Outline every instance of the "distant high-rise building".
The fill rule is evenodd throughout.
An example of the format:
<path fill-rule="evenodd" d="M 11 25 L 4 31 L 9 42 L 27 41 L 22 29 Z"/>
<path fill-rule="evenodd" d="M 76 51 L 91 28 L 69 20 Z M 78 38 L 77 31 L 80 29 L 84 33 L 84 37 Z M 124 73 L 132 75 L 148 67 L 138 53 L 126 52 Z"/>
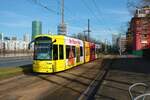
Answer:
<path fill-rule="evenodd" d="M 23 41 L 28 42 L 29 42 L 29 34 L 27 33 L 25 33 L 23 39 Z"/>
<path fill-rule="evenodd" d="M 120 38 L 119 36 L 118 45 L 119 49 L 120 47 L 120 52 L 125 52 L 126 50 L 127 41 L 126 36 L 121 36 Z"/>
<path fill-rule="evenodd" d="M 17 38 L 16 35 L 15 37 L 14 35 L 11 39 L 11 40 L 15 40 L 16 42 Z"/>
<path fill-rule="evenodd" d="M 3 40 L 3 33 L 0 33 L 0 40 Z"/>
<path fill-rule="evenodd" d="M 35 38 L 36 35 L 41 34 L 42 34 L 42 23 L 39 21 L 33 21 L 32 24 L 32 39 Z"/>
<path fill-rule="evenodd" d="M 117 43 L 119 36 L 118 34 L 112 34 L 112 42 L 113 46 L 117 46 Z"/>
<path fill-rule="evenodd" d="M 0 53 L 4 52 L 3 51 L 3 33 L 0 33 Z"/>

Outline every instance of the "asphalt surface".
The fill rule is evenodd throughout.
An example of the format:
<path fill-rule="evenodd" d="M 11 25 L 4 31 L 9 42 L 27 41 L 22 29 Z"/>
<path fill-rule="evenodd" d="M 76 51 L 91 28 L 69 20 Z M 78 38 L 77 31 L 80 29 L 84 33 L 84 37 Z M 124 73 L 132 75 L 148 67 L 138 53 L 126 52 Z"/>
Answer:
<path fill-rule="evenodd" d="M 32 64 L 32 57 L 30 56 L 24 56 L 20 57 L 4 57 L 2 58 L 1 56 L 0 61 L 0 67 L 12 67 L 21 66 L 25 65 Z"/>
<path fill-rule="evenodd" d="M 135 83 L 140 82 L 146 83 L 146 84 L 150 86 L 150 61 L 146 59 L 143 59 L 139 57 L 127 56 L 119 56 L 115 58 L 111 59 L 109 58 L 112 58 L 108 56 L 106 57 L 105 55 L 104 59 L 100 59 L 89 63 L 84 64 L 62 72 L 51 74 L 28 73 L 27 74 L 25 70 L 22 75 L 11 78 L 13 79 L 4 80 L 0 81 L 0 100 L 11 100 L 9 99 L 18 100 L 78 100 L 81 95 L 88 96 L 85 91 L 90 87 L 94 87 L 91 84 L 99 74 L 100 73 L 107 69 L 107 73 L 103 78 L 103 80 L 95 80 L 97 81 L 101 81 L 99 85 L 93 92 L 92 90 L 93 94 L 92 100 L 131 100 L 128 91 L 129 86 L 130 86 Z M 141 94 L 141 90 L 142 92 L 144 91 L 140 88 L 136 88 L 134 91 L 134 96 L 137 96 Z M 146 98 L 145 100 L 150 100 L 150 98 Z M 111 62 L 113 63 L 109 64 L 107 64 Z M 84 99 L 82 100 L 86 100 L 88 99 Z"/>
<path fill-rule="evenodd" d="M 57 73 L 51 74 L 44 74 L 32 73 L 28 73 L 24 72 L 24 74 L 18 77 L 16 75 L 16 78 L 0 81 L 0 100 L 17 100 L 42 100 L 77 100 L 80 96 L 87 88 L 90 84 L 100 72 L 102 63 L 103 63 L 101 59 L 100 59 L 92 62 L 81 65 L 65 71 Z"/>

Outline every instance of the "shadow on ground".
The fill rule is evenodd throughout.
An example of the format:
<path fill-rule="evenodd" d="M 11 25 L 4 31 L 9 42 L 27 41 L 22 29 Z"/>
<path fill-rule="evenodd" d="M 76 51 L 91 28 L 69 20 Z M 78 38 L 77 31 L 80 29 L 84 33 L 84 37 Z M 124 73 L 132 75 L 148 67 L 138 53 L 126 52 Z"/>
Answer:
<path fill-rule="evenodd" d="M 97 99 L 101 98 L 103 100 L 103 99 L 114 100 L 129 100 L 128 87 L 132 84 L 136 82 L 139 82 L 150 81 L 150 79 L 146 78 L 147 74 L 150 74 L 150 61 L 142 58 L 117 58 L 111 59 L 107 58 L 103 60 L 102 63 L 97 63 L 97 66 L 104 66 L 102 67 L 105 71 L 105 69 L 108 69 L 108 75 L 106 75 L 102 84 L 103 85 L 99 87 L 101 88 L 97 90 Z M 78 96 L 83 92 L 83 88 L 87 87 L 89 84 L 89 82 L 93 80 L 96 73 L 95 72 L 94 74 L 95 70 L 103 70 L 99 68 L 95 69 L 94 71 L 93 67 L 87 67 L 89 66 L 81 67 L 75 67 L 69 70 L 64 71 L 59 73 L 49 74 L 33 73 L 32 70 L 32 65 L 28 65 L 26 66 L 21 66 L 19 67 L 23 69 L 23 73 L 27 75 L 36 76 L 41 80 L 49 82 L 49 83 L 57 85 L 57 87 L 62 87 L 64 88 L 60 88 L 59 91 L 55 91 L 54 93 L 50 94 L 46 93 L 45 97 L 42 98 L 45 98 L 60 99 L 59 97 L 60 95 L 58 94 L 62 94 L 63 97 L 67 100 L 72 99 Z M 84 72 L 78 73 L 79 70 L 84 70 Z M 80 86 L 82 88 L 76 88 Z M 65 84 L 61 84 L 64 83 L 65 81 L 66 83 Z M 111 62 L 113 63 L 110 64 L 110 61 Z M 60 82 L 62 79 L 62 83 Z M 92 76 L 94 77 L 89 77 Z M 93 73 L 92 71 L 93 69 Z"/>
<path fill-rule="evenodd" d="M 109 67 L 108 69 L 108 73 L 104 79 L 102 84 L 98 90 L 95 96 L 96 99 L 117 100 L 131 100 L 129 95 L 128 90 L 129 86 L 130 86 L 135 83 L 140 82 L 146 83 L 146 84 L 150 85 L 149 83 L 150 81 L 149 76 L 150 78 L 150 60 L 141 58 L 122 57 L 118 58 L 120 57 L 112 59 L 104 59 L 103 63 L 104 62 L 107 63 L 107 62 L 112 61 L 112 63 Z M 139 95 L 141 90 L 142 89 L 138 88 L 134 91 L 135 96 Z M 146 99 L 146 100 L 150 100 L 150 99 Z"/>
<path fill-rule="evenodd" d="M 150 72 L 150 60 L 141 58 L 117 58 L 113 59 L 113 62 L 111 66 L 110 65 L 110 70 L 119 70 L 123 71 L 132 72 L 140 73 L 149 74 Z"/>
<path fill-rule="evenodd" d="M 29 75 L 33 73 L 32 68 L 32 64 L 28 64 L 28 65 L 19 66 L 22 70 L 23 73 L 27 75 Z"/>

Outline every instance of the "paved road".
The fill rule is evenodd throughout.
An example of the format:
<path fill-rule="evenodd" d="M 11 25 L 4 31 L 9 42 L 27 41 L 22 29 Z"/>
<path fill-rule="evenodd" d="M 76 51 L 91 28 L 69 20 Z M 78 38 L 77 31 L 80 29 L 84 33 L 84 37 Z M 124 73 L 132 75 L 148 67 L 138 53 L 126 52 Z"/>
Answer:
<path fill-rule="evenodd" d="M 77 100 L 80 96 L 87 88 L 92 81 L 94 80 L 97 75 L 101 70 L 102 60 L 100 59 L 93 62 L 87 63 L 80 66 L 78 66 L 66 71 L 53 74 L 46 74 L 28 73 L 30 74 L 25 73 L 22 76 L 14 78 L 11 80 L 0 81 L 0 100 L 7 100 L 11 99 L 16 100 L 42 100 L 40 99 L 49 100 Z"/>
<path fill-rule="evenodd" d="M 33 63 L 32 62 L 32 57 L 7 57 L 3 58 L 0 58 L 0 67 L 13 67 L 25 65 Z"/>

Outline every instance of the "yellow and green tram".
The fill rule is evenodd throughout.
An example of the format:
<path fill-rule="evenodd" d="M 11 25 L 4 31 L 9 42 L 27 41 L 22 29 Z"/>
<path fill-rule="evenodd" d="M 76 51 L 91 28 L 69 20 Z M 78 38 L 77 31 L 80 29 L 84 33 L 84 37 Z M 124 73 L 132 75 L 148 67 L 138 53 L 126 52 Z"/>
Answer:
<path fill-rule="evenodd" d="M 66 70 L 78 65 L 85 63 L 83 62 L 88 62 L 92 60 L 96 59 L 96 57 L 93 57 L 97 55 L 95 51 L 100 48 L 98 48 L 94 47 L 95 44 L 91 46 L 89 42 L 84 41 L 77 39 L 61 35 L 51 35 L 44 34 L 40 35 L 37 35 L 34 40 L 34 48 L 33 66 L 33 70 L 34 72 L 47 73 L 52 73 Z M 89 56 L 92 56 L 92 59 L 90 59 L 91 57 Z"/>

